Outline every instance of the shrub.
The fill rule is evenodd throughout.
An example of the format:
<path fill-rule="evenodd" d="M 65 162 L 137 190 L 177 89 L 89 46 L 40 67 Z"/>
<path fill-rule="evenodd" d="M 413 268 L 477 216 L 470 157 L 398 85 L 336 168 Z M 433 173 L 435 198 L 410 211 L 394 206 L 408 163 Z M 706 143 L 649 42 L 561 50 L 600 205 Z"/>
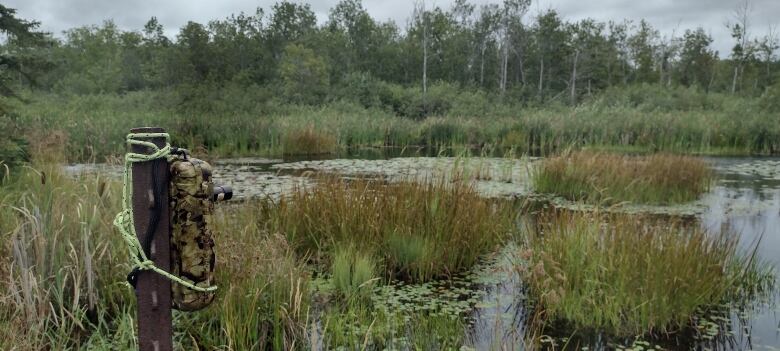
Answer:
<path fill-rule="evenodd" d="M 328 94 L 329 80 L 328 67 L 324 59 L 313 50 L 300 44 L 289 44 L 284 48 L 284 53 L 278 68 L 284 93 L 284 97 L 291 102 L 295 103 L 310 104 L 316 104 L 321 103 Z"/>
<path fill-rule="evenodd" d="M 557 194 L 571 200 L 583 200 L 588 202 L 609 204 L 624 201 L 639 203 L 659 204 L 680 203 L 695 200 L 701 194 L 708 190 L 711 180 L 711 171 L 706 163 L 698 158 L 665 154 L 659 154 L 648 156 L 633 156 L 581 151 L 550 158 L 541 163 L 533 174 L 533 183 L 537 192 Z"/>
<path fill-rule="evenodd" d="M 771 86 L 764 92 L 759 100 L 759 104 L 763 110 L 772 113 L 776 113 L 780 112 L 780 81 Z"/>
<path fill-rule="evenodd" d="M 690 325 L 694 315 L 727 302 L 747 298 L 756 293 L 770 290 L 774 280 L 774 272 L 752 260 L 752 255 L 742 256 L 737 250 L 738 235 L 729 232 L 719 236 L 711 235 L 698 226 L 677 222 L 643 220 L 627 215 L 601 216 L 597 214 L 564 212 L 545 216 L 539 226 L 539 235 L 531 235 L 530 244 L 531 250 L 522 254 L 530 261 L 521 270 L 544 317 L 549 322 L 561 322 L 578 331 L 603 331 L 613 335 L 625 336 L 673 332 Z"/>
<path fill-rule="evenodd" d="M 28 157 L 28 144 L 26 140 L 19 137 L 19 132 L 15 127 L 16 123 L 7 116 L 0 114 L 0 133 L 3 137 L 0 140 L 0 182 L 7 176 L 11 169 L 16 167 L 29 160 Z"/>

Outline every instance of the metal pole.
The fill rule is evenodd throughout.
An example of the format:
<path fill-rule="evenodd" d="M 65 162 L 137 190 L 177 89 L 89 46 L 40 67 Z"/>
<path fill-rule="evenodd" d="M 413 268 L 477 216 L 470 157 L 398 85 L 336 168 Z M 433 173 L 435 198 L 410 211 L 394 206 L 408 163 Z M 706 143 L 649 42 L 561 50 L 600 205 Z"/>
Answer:
<path fill-rule="evenodd" d="M 169 272 L 171 268 L 170 247 L 170 239 L 171 233 L 169 207 L 169 170 L 167 160 L 159 159 L 151 161 L 134 163 L 132 170 L 133 193 L 132 193 L 135 230 L 140 243 L 147 243 L 147 234 L 152 234 L 152 239 L 147 254 L 157 267 Z M 172 342 L 171 281 L 151 271 L 139 271 L 137 278 L 136 291 L 137 303 L 138 343 L 140 351 L 172 351 L 173 347 Z M 162 133 L 164 128 L 132 128 L 130 133 Z M 161 147 L 165 145 L 165 138 L 149 138 L 148 140 Z M 131 151 L 141 153 L 149 153 L 146 147 L 133 145 Z M 147 233 L 149 226 L 154 226 L 153 232 Z M 155 192 L 160 196 L 155 198 Z"/>

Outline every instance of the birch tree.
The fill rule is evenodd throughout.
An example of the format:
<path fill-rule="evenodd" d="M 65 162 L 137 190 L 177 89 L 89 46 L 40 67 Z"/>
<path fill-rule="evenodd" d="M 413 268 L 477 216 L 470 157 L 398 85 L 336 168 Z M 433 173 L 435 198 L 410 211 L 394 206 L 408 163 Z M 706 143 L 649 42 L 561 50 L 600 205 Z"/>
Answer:
<path fill-rule="evenodd" d="M 731 35 L 735 42 L 735 46 L 733 47 L 731 57 L 734 63 L 734 69 L 732 78 L 731 91 L 732 94 L 736 93 L 738 81 L 743 74 L 745 66 L 755 53 L 756 46 L 751 42 L 749 29 L 750 27 L 749 17 L 752 10 L 751 5 L 749 0 L 744 0 L 735 10 L 733 15 L 735 22 L 726 25 L 731 31 Z"/>
<path fill-rule="evenodd" d="M 422 95 L 423 109 L 426 109 L 428 60 L 429 30 L 428 20 L 427 20 L 425 3 L 424 0 L 415 3 L 413 17 L 417 27 L 421 29 L 421 44 L 423 53 L 422 74 Z"/>
<path fill-rule="evenodd" d="M 512 43 L 511 36 L 513 32 L 513 27 L 522 27 L 522 18 L 527 11 L 530 4 L 530 0 L 505 0 L 501 9 L 500 26 L 500 36 L 501 38 L 500 47 L 501 66 L 500 71 L 499 86 L 501 97 L 505 95 L 507 83 L 509 57 L 510 47 Z M 520 33 L 520 31 L 515 31 L 515 33 Z"/>

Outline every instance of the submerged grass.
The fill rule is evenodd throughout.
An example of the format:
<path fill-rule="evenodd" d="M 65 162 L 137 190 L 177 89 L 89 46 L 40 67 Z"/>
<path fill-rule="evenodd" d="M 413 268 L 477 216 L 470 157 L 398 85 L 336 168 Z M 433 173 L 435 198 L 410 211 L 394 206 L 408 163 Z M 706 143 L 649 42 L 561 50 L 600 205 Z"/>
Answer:
<path fill-rule="evenodd" d="M 693 201 L 709 189 L 712 173 L 705 161 L 694 157 L 665 154 L 656 154 L 645 156 L 635 156 L 596 152 L 580 151 L 568 153 L 544 160 L 533 174 L 533 184 L 537 192 L 555 194 L 571 200 L 610 204 L 625 201 L 646 204 L 672 204 Z"/>
<path fill-rule="evenodd" d="M 493 249 L 515 231 L 514 215 L 509 204 L 482 198 L 469 183 L 458 181 L 441 180 L 422 182 L 407 181 L 388 183 L 369 179 L 344 180 L 332 177 L 322 177 L 314 188 L 296 190 L 290 197 L 280 200 L 278 204 L 266 204 L 261 220 L 268 231 L 284 233 L 302 254 L 310 255 L 316 261 L 328 262 L 342 248 L 352 245 L 362 253 L 373 256 L 385 278 L 397 278 L 412 281 L 423 281 L 461 271 L 473 265 L 481 255 Z"/>
<path fill-rule="evenodd" d="M 608 215 L 567 212 L 548 214 L 539 227 L 539 234 L 530 236 L 530 250 L 522 254 L 529 260 L 528 268 L 521 269 L 541 312 L 548 323 L 567 325 L 579 332 L 598 331 L 619 336 L 672 333 L 692 325 L 692 320 L 700 311 L 715 307 L 732 299 L 745 298 L 774 281 L 774 274 L 761 267 L 752 257 L 737 250 L 737 235 L 712 236 L 696 225 L 674 222 L 642 220 L 626 215 Z"/>

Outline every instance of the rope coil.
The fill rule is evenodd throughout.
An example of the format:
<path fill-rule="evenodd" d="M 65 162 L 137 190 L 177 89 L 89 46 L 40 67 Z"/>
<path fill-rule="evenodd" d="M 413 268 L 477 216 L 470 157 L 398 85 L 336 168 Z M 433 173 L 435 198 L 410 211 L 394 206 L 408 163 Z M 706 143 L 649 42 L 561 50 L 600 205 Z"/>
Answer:
<path fill-rule="evenodd" d="M 150 270 L 176 283 L 193 290 L 206 293 L 217 290 L 217 286 L 200 287 L 193 284 L 156 266 L 153 261 L 148 258 L 136 234 L 134 223 L 134 216 L 132 206 L 132 163 L 151 161 L 164 158 L 167 160 L 171 154 L 170 137 L 168 133 L 129 133 L 126 138 L 126 144 L 146 147 L 154 151 L 149 154 L 129 152 L 125 155 L 122 201 L 123 210 L 115 218 L 113 224 L 120 232 L 127 245 L 129 255 L 133 264 L 133 270 Z M 165 146 L 161 148 L 149 141 L 139 140 L 141 138 L 165 138 Z"/>

